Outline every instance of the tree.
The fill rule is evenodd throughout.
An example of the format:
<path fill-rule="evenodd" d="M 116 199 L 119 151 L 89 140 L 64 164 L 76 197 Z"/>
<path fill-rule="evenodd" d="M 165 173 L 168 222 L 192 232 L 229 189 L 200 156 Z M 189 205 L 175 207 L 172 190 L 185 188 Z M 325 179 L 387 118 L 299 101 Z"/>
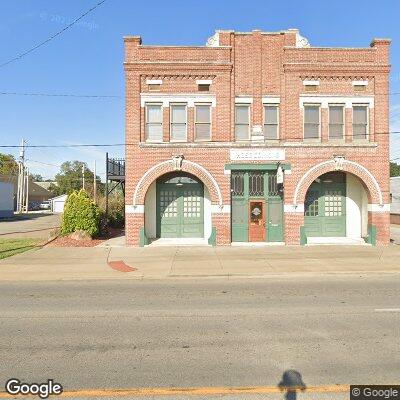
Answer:
<path fill-rule="evenodd" d="M 390 175 L 391 177 L 400 176 L 400 165 L 394 162 L 390 162 Z"/>
<path fill-rule="evenodd" d="M 39 174 L 30 174 L 30 175 L 34 182 L 44 182 L 44 178 Z"/>
<path fill-rule="evenodd" d="M 92 237 L 98 234 L 99 230 L 100 216 L 100 209 L 89 197 L 85 190 L 80 190 L 78 191 L 74 191 L 69 195 L 65 204 L 64 212 L 62 217 L 61 234 L 68 234 L 77 231 L 85 231 Z"/>
<path fill-rule="evenodd" d="M 17 175 L 18 173 L 18 164 L 15 159 L 13 155 L 9 154 L 1 154 L 0 152 L 0 175 Z"/>
<path fill-rule="evenodd" d="M 82 167 L 85 167 L 84 171 L 85 181 L 85 189 L 92 197 L 93 193 L 93 179 L 94 175 L 92 171 L 88 168 L 87 164 L 81 161 L 75 161 L 68 161 L 63 163 L 60 168 L 60 172 L 55 176 L 55 180 L 58 186 L 52 185 L 51 190 L 58 195 L 65 194 L 70 194 L 75 190 L 77 191 L 82 189 L 83 184 Z M 104 189 L 104 185 L 101 182 L 100 178 L 96 175 L 97 189 L 99 193 Z"/>

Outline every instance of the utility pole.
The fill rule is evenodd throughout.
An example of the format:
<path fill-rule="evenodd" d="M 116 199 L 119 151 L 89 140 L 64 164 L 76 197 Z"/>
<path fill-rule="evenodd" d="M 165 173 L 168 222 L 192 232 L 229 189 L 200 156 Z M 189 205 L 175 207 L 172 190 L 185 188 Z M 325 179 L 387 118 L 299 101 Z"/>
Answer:
<path fill-rule="evenodd" d="M 29 209 L 29 170 L 30 169 L 26 168 L 26 173 L 25 177 L 26 181 L 26 191 L 25 196 L 26 194 L 25 201 L 25 212 L 28 213 Z"/>
<path fill-rule="evenodd" d="M 22 213 L 24 205 L 25 205 L 24 197 L 25 191 L 25 172 L 26 174 L 25 166 L 24 161 L 25 163 L 25 143 L 26 143 L 24 139 L 22 139 L 21 143 L 19 159 L 18 164 L 19 168 L 17 188 L 17 211 L 18 213 Z"/>
<path fill-rule="evenodd" d="M 96 171 L 96 160 L 94 160 L 94 165 L 93 182 L 93 191 L 94 203 L 97 204 L 97 188 Z"/>
<path fill-rule="evenodd" d="M 84 191 L 85 189 L 85 164 L 83 164 L 82 167 L 82 187 Z"/>

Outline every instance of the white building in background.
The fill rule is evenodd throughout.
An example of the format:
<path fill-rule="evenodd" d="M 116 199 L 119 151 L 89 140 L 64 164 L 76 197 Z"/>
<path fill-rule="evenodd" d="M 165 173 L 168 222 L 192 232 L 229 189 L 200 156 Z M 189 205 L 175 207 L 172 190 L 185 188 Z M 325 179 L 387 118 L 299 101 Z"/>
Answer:
<path fill-rule="evenodd" d="M 63 213 L 66 200 L 67 200 L 68 195 L 66 194 L 64 194 L 50 199 L 51 205 L 51 211 L 54 213 Z"/>
<path fill-rule="evenodd" d="M 9 218 L 13 216 L 14 214 L 14 208 L 13 191 L 14 187 L 13 183 L 5 182 L 0 182 L 0 219 L 3 218 Z"/>
<path fill-rule="evenodd" d="M 391 204 L 390 208 L 391 218 L 391 223 L 394 224 L 400 224 L 400 176 L 396 177 L 391 177 L 390 180 L 390 190 Z"/>

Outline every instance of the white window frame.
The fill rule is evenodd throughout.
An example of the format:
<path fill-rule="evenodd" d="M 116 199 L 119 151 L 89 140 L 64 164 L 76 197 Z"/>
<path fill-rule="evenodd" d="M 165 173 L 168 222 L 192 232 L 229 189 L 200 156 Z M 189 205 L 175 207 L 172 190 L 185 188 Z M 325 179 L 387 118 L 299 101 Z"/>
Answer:
<path fill-rule="evenodd" d="M 280 138 L 280 110 L 279 103 L 263 103 L 263 126 L 264 140 L 267 141 L 277 140 L 277 142 Z M 267 107 L 275 107 L 277 110 L 277 137 L 274 139 L 266 139 L 265 134 L 265 125 L 276 125 L 274 124 L 266 124 L 265 108 Z"/>
<path fill-rule="evenodd" d="M 303 106 L 303 141 L 311 142 L 314 141 L 321 141 L 321 130 L 322 126 L 321 115 L 321 110 L 322 106 L 321 103 L 304 103 Z M 319 107 L 319 123 L 318 138 L 305 138 L 305 108 L 308 106 L 315 106 Z"/>
<path fill-rule="evenodd" d="M 169 104 L 169 132 L 170 142 L 187 142 L 188 134 L 188 105 L 187 103 L 179 102 L 173 102 Z M 173 126 L 172 117 L 172 107 L 175 106 L 185 106 L 186 121 L 185 126 L 185 139 L 173 139 L 172 134 L 172 124 Z"/>
<path fill-rule="evenodd" d="M 331 140 L 336 141 L 340 141 L 345 139 L 346 125 L 346 115 L 345 111 L 346 107 L 344 103 L 328 103 L 328 139 Z M 342 107 L 343 122 L 342 133 L 342 137 L 340 138 L 331 138 L 330 135 L 330 107 L 332 106 L 338 106 Z"/>
<path fill-rule="evenodd" d="M 250 141 L 251 137 L 250 138 L 251 124 L 251 104 L 249 103 L 235 103 L 234 123 L 234 127 L 235 141 L 243 142 Z M 236 108 L 239 107 L 247 107 L 248 111 L 248 135 L 247 139 L 237 139 L 236 134 L 236 125 L 246 125 L 244 124 L 237 124 L 236 121 Z"/>
<path fill-rule="evenodd" d="M 146 102 L 145 105 L 145 140 L 146 142 L 157 143 L 161 143 L 164 141 L 163 138 L 163 103 L 157 102 Z M 151 139 L 148 138 L 148 130 L 147 128 L 149 124 L 154 125 L 154 123 L 149 123 L 148 120 L 148 107 L 146 106 L 156 106 L 154 105 L 162 107 L 161 108 L 161 117 L 162 115 L 161 122 L 161 130 L 162 134 L 161 136 L 161 140 L 157 140 Z"/>
<path fill-rule="evenodd" d="M 370 139 L 370 109 L 369 104 L 361 103 L 352 103 L 352 108 L 351 106 L 352 114 L 352 138 L 353 142 L 354 140 L 358 142 L 361 141 L 369 141 Z M 366 113 L 366 117 L 367 121 L 366 126 L 366 137 L 364 138 L 356 138 L 354 135 L 354 107 L 358 107 L 356 106 L 361 106 L 366 108 L 367 112 Z"/>
<path fill-rule="evenodd" d="M 212 141 L 212 136 L 213 138 L 212 131 L 212 104 L 207 102 L 208 103 L 203 103 L 197 102 L 195 103 L 194 104 L 194 140 L 197 142 L 207 142 Z M 201 124 L 205 125 L 206 123 L 198 122 L 197 121 L 197 106 L 209 106 L 210 112 L 210 122 L 208 123 L 210 126 L 210 134 L 209 139 L 198 139 L 196 136 L 196 125 L 198 124 L 203 125 Z"/>

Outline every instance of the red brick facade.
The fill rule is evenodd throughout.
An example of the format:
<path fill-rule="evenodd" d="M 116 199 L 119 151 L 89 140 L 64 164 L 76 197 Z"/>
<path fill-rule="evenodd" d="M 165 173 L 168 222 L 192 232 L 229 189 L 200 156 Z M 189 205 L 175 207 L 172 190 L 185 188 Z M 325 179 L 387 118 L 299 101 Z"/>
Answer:
<path fill-rule="evenodd" d="M 212 207 L 212 226 L 216 228 L 218 244 L 231 244 L 230 213 L 230 176 L 224 165 L 237 162 L 230 158 L 230 149 L 246 150 L 279 149 L 284 151 L 284 163 L 290 164 L 291 173 L 284 176 L 284 243 L 289 244 L 300 244 L 300 228 L 304 223 L 304 199 L 310 184 L 323 173 L 338 169 L 356 176 L 362 183 L 368 198 L 368 223 L 377 227 L 377 244 L 387 244 L 389 240 L 389 100 L 389 39 L 375 39 L 369 48 L 311 48 L 295 29 L 273 33 L 257 31 L 242 33 L 231 31 L 218 31 L 209 41 L 209 46 L 143 46 L 140 37 L 125 37 L 126 111 L 126 232 L 128 245 L 139 245 L 139 232 L 145 222 L 144 208 L 146 192 L 156 178 L 174 169 L 173 156 L 183 155 L 182 170 L 197 176 L 209 190 Z M 254 140 L 252 135 L 248 141 L 235 141 L 235 101 L 250 104 L 250 132 L 264 125 L 264 103 L 275 102 L 279 108 L 279 140 L 265 141 Z M 210 141 L 195 141 L 193 103 L 202 97 L 213 100 Z M 146 140 L 145 125 L 145 104 L 156 100 L 163 103 L 162 143 L 153 143 Z M 169 102 L 187 102 L 187 141 L 183 143 L 170 141 L 170 117 Z M 320 137 L 317 141 L 303 139 L 303 104 L 320 104 Z M 352 104 L 368 103 L 368 140 L 353 140 Z M 344 135 L 342 140 L 330 140 L 328 133 L 329 118 L 327 104 L 344 103 Z M 208 92 L 199 92 L 198 80 L 211 82 Z M 149 81 L 162 82 L 156 92 L 151 90 Z M 307 91 L 306 81 L 317 82 L 317 87 Z M 344 157 L 343 164 L 337 165 L 334 156 Z M 246 163 L 256 163 L 261 161 L 251 160 Z M 356 86 L 361 81 L 364 86 Z"/>

